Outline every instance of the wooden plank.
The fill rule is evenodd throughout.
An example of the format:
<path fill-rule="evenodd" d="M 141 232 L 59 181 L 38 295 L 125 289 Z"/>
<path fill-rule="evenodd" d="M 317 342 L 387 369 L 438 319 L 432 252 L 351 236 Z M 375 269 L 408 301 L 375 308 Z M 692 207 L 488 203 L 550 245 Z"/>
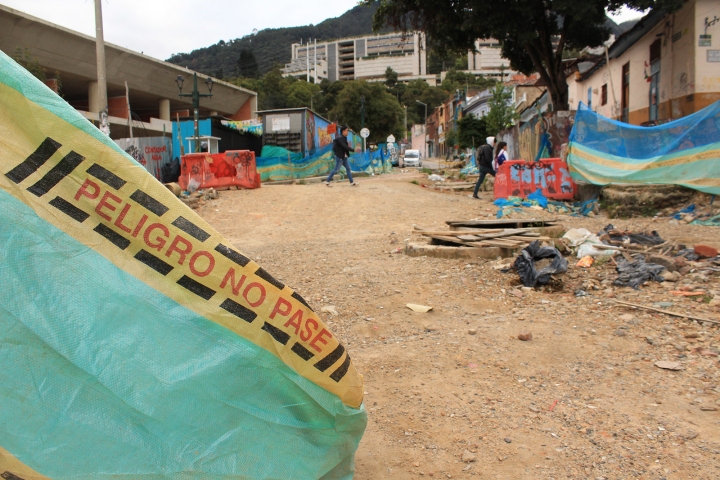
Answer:
<path fill-rule="evenodd" d="M 524 243 L 518 242 L 514 242 L 494 240 L 482 240 L 484 241 L 470 243 L 470 245 L 475 246 L 480 245 L 492 247 L 511 248 L 517 248 L 525 245 Z"/>
<path fill-rule="evenodd" d="M 720 324 L 719 321 L 698 317 L 688 315 L 683 313 L 665 310 L 657 308 L 622 301 L 613 299 L 611 300 L 620 305 L 633 307 L 646 310 L 662 313 L 667 315 L 685 318 L 702 322 L 706 322 L 716 324 Z"/>
<path fill-rule="evenodd" d="M 433 235 L 430 235 L 430 239 L 441 242 L 453 244 L 455 245 L 464 246 L 468 245 L 467 243 L 461 240 L 459 240 L 455 237 L 449 237 Z"/>
<path fill-rule="evenodd" d="M 524 241 L 530 243 L 536 240 L 541 241 L 550 241 L 551 239 L 550 237 L 544 236 L 539 236 L 539 235 L 534 237 L 525 235 L 526 236 L 515 236 L 505 237 L 503 238 L 509 240 Z"/>
<path fill-rule="evenodd" d="M 462 236 L 471 235 L 489 239 L 494 238 L 499 238 L 507 236 L 517 236 L 540 237 L 540 233 L 531 231 L 528 229 L 505 229 L 501 231 L 497 230 L 489 230 L 487 234 L 486 231 L 482 230 L 478 231 L 468 230 L 444 231 L 435 231 L 415 230 L 415 233 L 423 235 L 456 236 Z"/>
<path fill-rule="evenodd" d="M 468 221 L 446 221 L 446 224 L 452 227 L 475 227 L 498 228 L 512 227 L 515 228 L 522 228 L 528 226 L 550 226 L 556 224 L 557 220 L 519 219 L 503 219 L 499 220 L 490 220 Z"/>

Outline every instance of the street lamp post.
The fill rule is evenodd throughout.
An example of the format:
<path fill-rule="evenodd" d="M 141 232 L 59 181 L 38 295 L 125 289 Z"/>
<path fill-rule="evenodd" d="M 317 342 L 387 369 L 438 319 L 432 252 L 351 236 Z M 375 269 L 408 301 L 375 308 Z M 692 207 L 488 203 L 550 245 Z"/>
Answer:
<path fill-rule="evenodd" d="M 200 98 L 205 97 L 212 97 L 213 80 L 208 77 L 205 83 L 210 93 L 208 94 L 202 94 L 198 92 L 197 85 L 197 73 L 193 72 L 193 89 L 192 93 L 182 93 L 184 79 L 180 74 L 176 78 L 176 84 L 178 85 L 180 97 L 192 97 L 194 116 L 195 152 L 200 152 L 199 135 L 199 108 Z M 181 127 L 178 124 L 178 129 Z"/>
<path fill-rule="evenodd" d="M 424 103 L 416 99 L 416 103 L 423 105 L 425 108 L 425 116 L 423 128 L 424 138 L 424 149 L 425 157 L 427 160 L 427 137 L 426 133 L 427 119 L 427 104 Z"/>
<path fill-rule="evenodd" d="M 365 114 L 365 98 L 362 94 L 360 98 L 361 102 L 361 129 L 364 128 Z M 364 142 L 363 149 L 363 153 L 365 150 L 365 144 Z"/>

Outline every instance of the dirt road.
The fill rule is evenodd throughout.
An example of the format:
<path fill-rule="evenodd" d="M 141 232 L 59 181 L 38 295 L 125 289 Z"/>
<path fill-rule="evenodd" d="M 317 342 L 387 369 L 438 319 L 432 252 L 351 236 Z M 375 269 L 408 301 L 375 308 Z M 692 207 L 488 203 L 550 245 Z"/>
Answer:
<path fill-rule="evenodd" d="M 358 179 L 359 188 L 341 182 L 330 188 L 323 185 L 266 186 L 256 191 L 223 191 L 220 199 L 207 203 L 197 211 L 247 255 L 302 294 L 318 312 L 322 306 L 336 306 L 339 316 L 323 315 L 344 342 L 365 380 L 369 426 L 357 452 L 356 479 L 477 478 L 538 479 L 559 478 L 717 478 L 720 470 L 720 380 L 717 354 L 720 343 L 719 329 L 663 315 L 613 306 L 612 298 L 650 305 L 658 301 L 674 303 L 672 309 L 707 318 L 720 318 L 717 308 L 669 293 L 682 285 L 653 283 L 638 291 L 611 287 L 615 274 L 608 264 L 585 269 L 572 268 L 564 277 L 565 290 L 553 293 L 517 289 L 517 274 L 500 272 L 498 262 L 411 258 L 396 252 L 410 238 L 413 224 L 443 229 L 445 220 L 495 216 L 490 200 L 474 201 L 467 195 L 439 194 L 410 183 L 419 176 L 416 172 Z M 676 226 L 660 219 L 651 227 L 667 238 L 690 242 L 720 242 L 718 231 L 710 227 Z M 720 292 L 720 278 L 713 271 L 687 274 L 679 283 L 702 286 L 717 297 Z M 562 217 L 565 226 L 600 230 L 609 220 Z M 618 227 L 638 229 L 648 224 L 648 218 L 612 222 Z M 668 372 L 653 365 L 658 360 L 678 361 L 683 370 Z M 433 306 L 430 313 L 415 313 L 404 307 L 408 302 Z M 524 343 L 516 338 L 521 331 L 532 332 L 533 340 Z M 572 292 L 584 286 L 592 296 L 576 297 Z"/>

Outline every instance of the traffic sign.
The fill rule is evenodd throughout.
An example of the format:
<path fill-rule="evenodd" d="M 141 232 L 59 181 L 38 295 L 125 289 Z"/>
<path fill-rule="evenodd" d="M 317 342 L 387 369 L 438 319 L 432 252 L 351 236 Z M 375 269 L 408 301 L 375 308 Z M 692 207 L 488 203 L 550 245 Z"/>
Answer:
<path fill-rule="evenodd" d="M 362 130 L 361 128 L 360 134 L 362 138 L 368 138 L 370 133 L 370 132 L 367 128 L 363 128 Z"/>
<path fill-rule="evenodd" d="M 387 137 L 387 143 L 395 143 L 396 138 L 392 135 L 391 135 Z"/>

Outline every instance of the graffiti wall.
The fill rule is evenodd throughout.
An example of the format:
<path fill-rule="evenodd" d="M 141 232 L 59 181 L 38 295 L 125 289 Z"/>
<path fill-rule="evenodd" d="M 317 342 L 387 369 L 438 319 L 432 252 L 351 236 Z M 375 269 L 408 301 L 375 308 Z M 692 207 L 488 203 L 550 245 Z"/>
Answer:
<path fill-rule="evenodd" d="M 312 112 L 308 110 L 305 114 L 305 135 L 306 139 L 305 144 L 305 156 L 308 156 L 315 151 L 318 146 L 316 142 L 316 117 Z"/>
<path fill-rule="evenodd" d="M 503 132 L 498 136 L 500 140 L 505 141 L 508 145 L 508 150 L 511 159 L 520 159 L 528 161 L 534 161 L 545 158 L 561 158 L 562 145 L 567 143 L 574 123 L 575 111 L 561 111 L 559 112 L 549 112 L 535 117 L 519 127 L 515 126 Z"/>
<path fill-rule="evenodd" d="M 321 118 L 316 116 L 315 121 L 316 132 L 315 141 L 316 148 L 321 148 L 331 144 L 334 138 L 334 134 L 328 132 L 328 128 L 330 123 Z"/>
<path fill-rule="evenodd" d="M 131 139 L 129 138 L 114 140 L 121 148 L 149 171 L 154 176 L 162 182 L 162 176 L 161 169 L 163 165 L 171 160 L 171 142 L 169 138 L 163 137 L 143 137 Z"/>

